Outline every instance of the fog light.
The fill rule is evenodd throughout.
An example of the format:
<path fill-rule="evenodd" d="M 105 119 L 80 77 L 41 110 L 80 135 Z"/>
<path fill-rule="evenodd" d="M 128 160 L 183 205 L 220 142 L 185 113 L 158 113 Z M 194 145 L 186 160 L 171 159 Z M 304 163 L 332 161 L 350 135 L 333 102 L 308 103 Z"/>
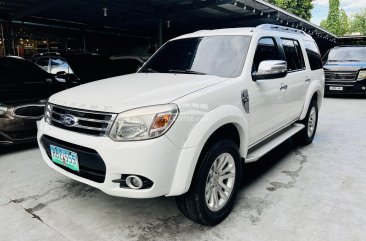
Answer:
<path fill-rule="evenodd" d="M 366 87 L 364 86 L 363 85 L 362 90 L 366 90 Z"/>
<path fill-rule="evenodd" d="M 126 182 L 127 186 L 133 189 L 138 189 L 142 188 L 143 184 L 143 182 L 141 178 L 137 176 L 131 175 L 126 178 Z"/>

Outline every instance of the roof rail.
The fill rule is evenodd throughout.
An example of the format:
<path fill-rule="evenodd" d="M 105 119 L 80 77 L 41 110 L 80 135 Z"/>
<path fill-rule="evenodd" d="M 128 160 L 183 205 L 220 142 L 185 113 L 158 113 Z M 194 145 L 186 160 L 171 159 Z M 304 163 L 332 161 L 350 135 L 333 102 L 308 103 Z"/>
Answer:
<path fill-rule="evenodd" d="M 353 44 L 355 45 L 349 44 L 345 45 L 340 45 L 333 47 L 335 48 L 350 47 L 366 47 L 366 45 L 361 45 Z"/>
<path fill-rule="evenodd" d="M 256 29 L 269 30 L 281 31 L 282 32 L 292 33 L 306 35 L 306 33 L 304 31 L 288 27 L 278 26 L 280 25 L 266 24 L 262 24 L 258 26 L 257 25 Z"/>

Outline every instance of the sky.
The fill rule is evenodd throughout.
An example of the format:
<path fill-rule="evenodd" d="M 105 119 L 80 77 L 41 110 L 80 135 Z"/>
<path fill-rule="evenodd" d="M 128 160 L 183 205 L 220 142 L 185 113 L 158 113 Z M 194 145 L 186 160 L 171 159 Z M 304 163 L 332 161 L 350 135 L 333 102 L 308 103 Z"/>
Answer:
<path fill-rule="evenodd" d="M 329 0 L 314 0 L 313 5 L 314 3 L 314 7 L 312 11 L 312 15 L 311 22 L 316 24 L 319 25 L 322 20 L 327 18 L 329 5 Z M 347 15 L 351 15 L 353 13 L 358 11 L 362 8 L 366 8 L 366 0 L 340 0 L 340 7 L 344 9 L 346 11 Z"/>

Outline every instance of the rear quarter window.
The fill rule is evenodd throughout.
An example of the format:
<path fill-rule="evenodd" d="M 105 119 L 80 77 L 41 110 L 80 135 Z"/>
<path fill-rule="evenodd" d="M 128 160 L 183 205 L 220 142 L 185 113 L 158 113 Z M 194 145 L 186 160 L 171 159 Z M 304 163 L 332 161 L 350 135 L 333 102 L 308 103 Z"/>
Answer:
<path fill-rule="evenodd" d="M 304 41 L 304 45 L 308 57 L 311 69 L 311 70 L 315 70 L 322 69 L 323 67 L 322 63 L 321 56 L 319 49 L 315 42 L 307 40 Z"/>

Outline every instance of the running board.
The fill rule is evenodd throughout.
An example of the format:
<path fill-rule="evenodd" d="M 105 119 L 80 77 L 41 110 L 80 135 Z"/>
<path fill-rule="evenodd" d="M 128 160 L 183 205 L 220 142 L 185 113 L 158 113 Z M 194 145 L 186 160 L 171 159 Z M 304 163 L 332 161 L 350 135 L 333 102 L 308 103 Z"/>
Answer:
<path fill-rule="evenodd" d="M 263 145 L 262 143 L 261 143 L 255 146 L 248 151 L 248 153 L 247 157 L 245 161 L 247 163 L 256 161 L 276 147 L 294 135 L 306 127 L 302 124 L 296 123 L 287 128 L 287 129 L 278 134 L 274 137 L 273 137 L 268 140 L 264 141 Z"/>

